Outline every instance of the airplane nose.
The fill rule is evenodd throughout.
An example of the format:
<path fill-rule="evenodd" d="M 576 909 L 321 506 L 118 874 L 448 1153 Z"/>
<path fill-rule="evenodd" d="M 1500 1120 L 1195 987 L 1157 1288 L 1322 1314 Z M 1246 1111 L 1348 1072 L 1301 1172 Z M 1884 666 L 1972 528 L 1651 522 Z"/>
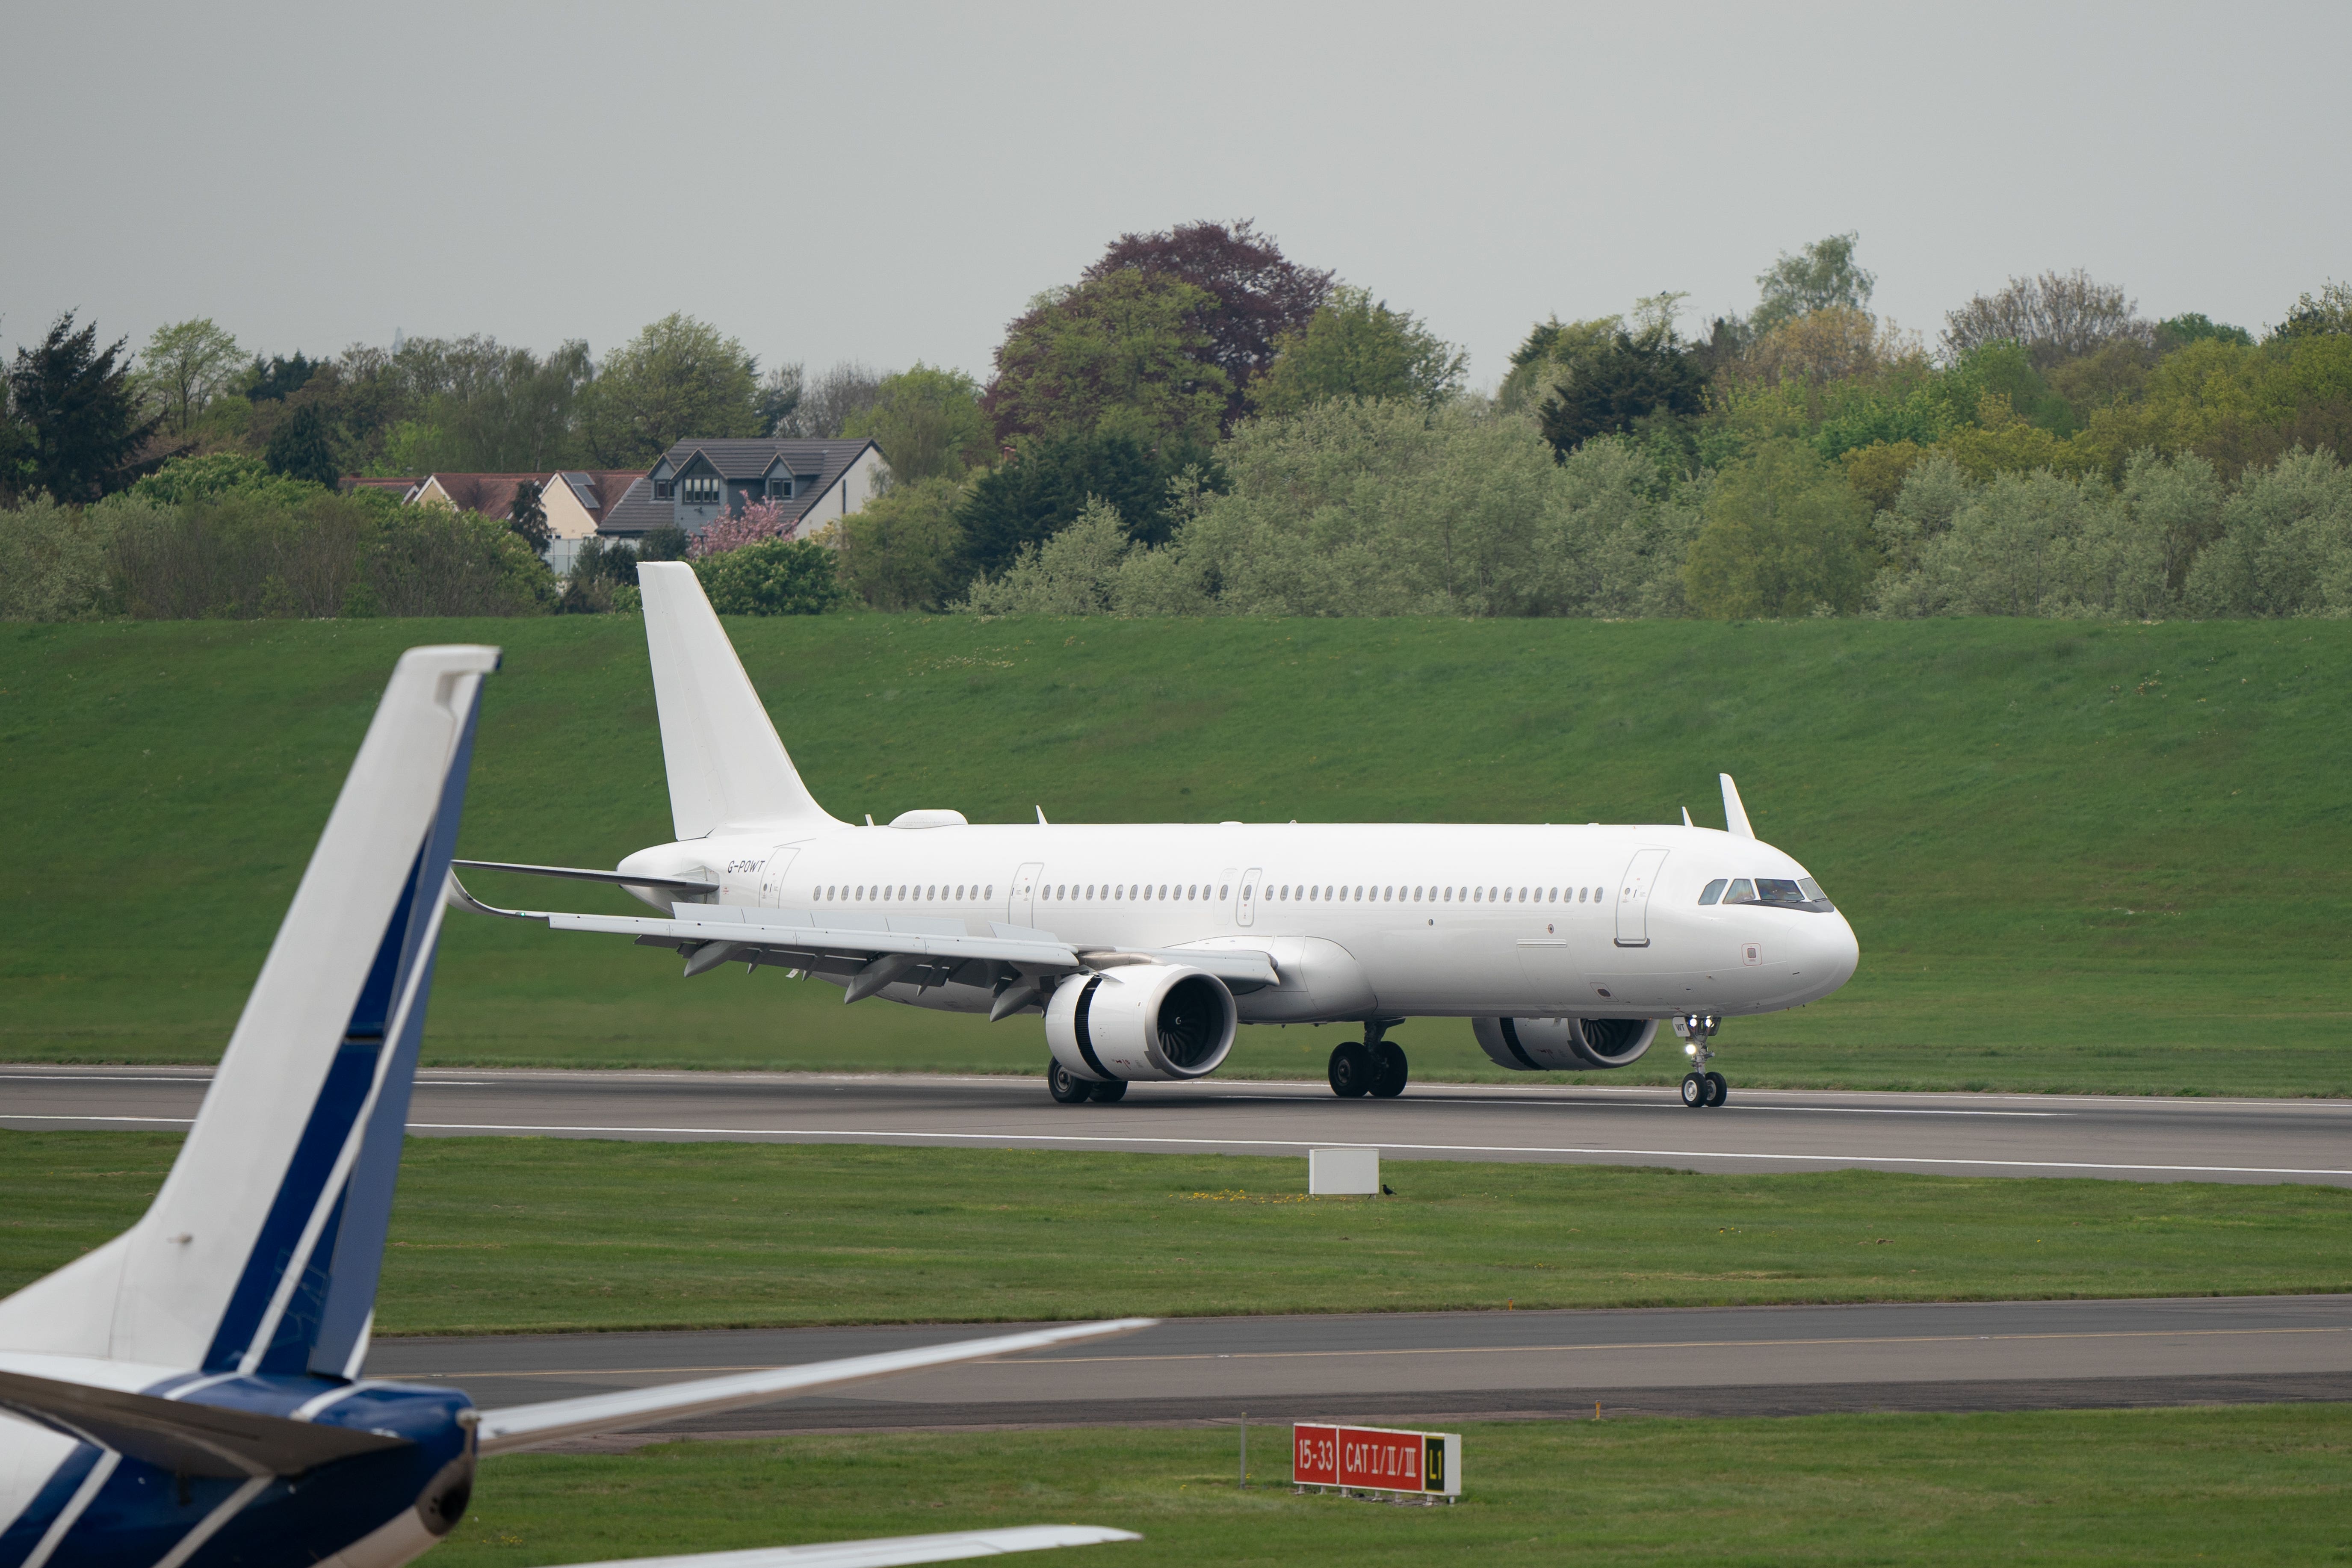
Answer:
<path fill-rule="evenodd" d="M 1857 937 L 1842 913 L 1832 913 L 1833 926 L 1824 932 L 1825 959 L 1832 991 L 1843 985 L 1858 969 L 1859 947 Z"/>

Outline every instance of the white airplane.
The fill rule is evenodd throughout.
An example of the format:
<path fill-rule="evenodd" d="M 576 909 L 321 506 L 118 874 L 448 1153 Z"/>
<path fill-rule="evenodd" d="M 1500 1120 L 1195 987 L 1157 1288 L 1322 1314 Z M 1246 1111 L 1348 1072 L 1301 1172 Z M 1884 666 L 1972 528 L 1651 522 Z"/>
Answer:
<path fill-rule="evenodd" d="M 145 1216 L 121 1236 L 0 1302 L 0 1563 L 8 1568 L 395 1568 L 436 1544 L 466 1513 L 478 1457 L 688 1414 L 740 1406 L 877 1375 L 1030 1349 L 1143 1326 L 1131 1319 L 482 1412 L 458 1390 L 377 1381 L 362 1374 L 482 677 L 498 664 L 494 647 L 415 648 L 403 656 L 182 1151 Z M 1106 1528 L 1044 1526 L 645 1561 L 740 1568 L 912 1564 L 1136 1537 Z"/>
<path fill-rule="evenodd" d="M 1240 1023 L 1361 1023 L 1365 1034 L 1331 1052 L 1328 1079 L 1339 1096 L 1393 1096 L 1405 1087 L 1409 1062 L 1385 1032 L 1408 1016 L 1467 1016 L 1490 1058 L 1518 1071 L 1622 1068 L 1641 1058 L 1668 1019 L 1691 1058 L 1682 1097 L 1693 1109 L 1722 1104 L 1727 1084 L 1708 1065 L 1719 1020 L 1797 1007 L 1831 994 L 1854 973 L 1859 948 L 1849 924 L 1798 861 L 1756 837 L 1730 775 L 1720 775 L 1727 831 L 1677 826 L 1255 824 L 1048 825 L 973 825 L 954 809 L 908 810 L 883 827 L 831 816 L 804 786 L 689 565 L 647 563 L 638 569 L 676 839 L 630 854 L 612 871 L 467 860 L 460 867 L 614 882 L 664 912 L 657 920 L 505 909 L 479 902 L 452 878 L 450 900 L 478 912 L 543 921 L 554 929 L 625 934 L 682 952 L 688 977 L 735 962 L 777 966 L 843 985 L 851 1004 L 870 996 L 1001 1019 L 1029 1009 L 1044 1013 L 1052 1097 L 1064 1103 L 1118 1100 L 1130 1081 L 1199 1079 L 1225 1061 Z"/>

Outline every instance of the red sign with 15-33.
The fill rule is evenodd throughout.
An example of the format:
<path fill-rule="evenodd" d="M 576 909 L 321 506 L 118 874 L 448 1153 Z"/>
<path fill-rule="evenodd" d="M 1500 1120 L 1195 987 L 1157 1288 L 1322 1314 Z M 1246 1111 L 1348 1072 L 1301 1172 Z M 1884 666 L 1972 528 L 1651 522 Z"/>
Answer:
<path fill-rule="evenodd" d="M 1294 1426 L 1293 1476 L 1295 1484 L 1455 1496 L 1460 1492 L 1460 1439 L 1459 1435 L 1330 1425 L 1299 1424 Z"/>

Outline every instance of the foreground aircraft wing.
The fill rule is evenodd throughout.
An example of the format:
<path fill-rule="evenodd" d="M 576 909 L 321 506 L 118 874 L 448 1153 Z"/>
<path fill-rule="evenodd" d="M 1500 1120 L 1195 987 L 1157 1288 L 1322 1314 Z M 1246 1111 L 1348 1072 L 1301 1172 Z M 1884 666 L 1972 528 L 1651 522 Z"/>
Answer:
<path fill-rule="evenodd" d="M 1125 1333 L 1153 1325 L 1157 1319 L 1129 1318 L 736 1374 L 647 1388 L 625 1390 L 482 1412 L 477 1430 L 478 1450 L 486 1456 L 558 1440 L 773 1401 L 786 1396 L 897 1373 L 1052 1347 L 1072 1342 Z"/>
<path fill-rule="evenodd" d="M 1143 1539 L 1134 1532 L 1096 1526 L 1035 1526 L 888 1538 L 572 1565 L 575 1568 L 893 1568 L 897 1565 L 967 1560 L 1046 1549 Z"/>

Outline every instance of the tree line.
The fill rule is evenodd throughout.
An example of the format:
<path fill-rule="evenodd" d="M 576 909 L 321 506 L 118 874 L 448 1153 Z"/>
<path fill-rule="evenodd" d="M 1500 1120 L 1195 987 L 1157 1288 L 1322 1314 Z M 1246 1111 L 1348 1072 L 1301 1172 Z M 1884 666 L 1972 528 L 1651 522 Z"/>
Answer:
<path fill-rule="evenodd" d="M 1933 345 L 1875 314 L 1855 235 L 1830 236 L 1765 268 L 1754 309 L 1687 326 L 1671 291 L 1601 318 L 1535 322 L 1494 388 L 1469 390 L 1464 353 L 1373 292 L 1292 260 L 1251 224 L 1199 223 L 1120 237 L 1074 280 L 1037 294 L 1007 326 L 986 382 L 947 368 L 762 368 L 740 342 L 685 315 L 668 317 L 597 361 L 578 342 L 542 357 L 480 337 L 355 347 L 328 360 L 251 355 L 206 321 L 163 328 L 134 357 L 66 318 L 15 361 L 0 436 L 0 487 L 38 501 L 50 530 L 199 461 L 239 460 L 273 481 L 331 483 L 337 473 L 644 466 L 678 437 L 773 433 L 877 438 L 889 461 L 887 489 L 817 546 L 739 530 L 702 564 L 751 550 L 734 572 L 772 584 L 743 607 L 1136 614 L 1387 614 L 1776 616 L 1826 615 L 2251 616 L 2352 611 L 2352 486 L 2338 460 L 2352 432 L 2352 287 L 2328 282 L 2258 331 L 2190 314 L 2147 320 L 2121 287 L 2074 271 L 2012 279 L 1948 311 Z M 626 607 L 635 563 L 591 550 L 574 579 L 540 595 L 553 608 Z M 27 559 L 28 506 L 17 506 L 0 547 Z"/>

